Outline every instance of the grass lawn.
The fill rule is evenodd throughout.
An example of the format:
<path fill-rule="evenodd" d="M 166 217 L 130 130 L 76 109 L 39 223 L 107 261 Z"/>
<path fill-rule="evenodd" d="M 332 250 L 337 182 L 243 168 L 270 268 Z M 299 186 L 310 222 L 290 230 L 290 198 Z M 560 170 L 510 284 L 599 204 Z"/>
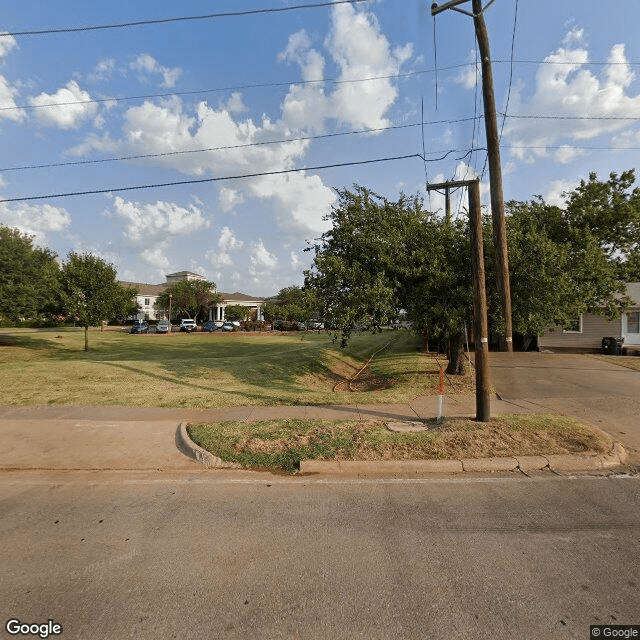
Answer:
<path fill-rule="evenodd" d="M 83 352 L 83 329 L 1 329 L 0 334 L 0 405 L 54 404 L 75 405 L 105 405 L 212 408 L 245 405 L 380 403 L 404 402 L 421 395 L 434 393 L 439 381 L 439 365 L 434 357 L 419 354 L 417 336 L 405 330 L 355 335 L 347 349 L 342 351 L 329 333 L 271 334 L 219 333 L 131 335 L 123 331 L 91 331 L 89 337 L 90 352 Z M 474 392 L 472 377 L 469 373 L 465 378 L 454 377 L 447 385 L 447 393 Z M 346 382 L 360 370 L 371 355 L 386 345 L 353 383 Z M 446 367 L 446 361 L 440 356 L 439 363 Z"/>
<path fill-rule="evenodd" d="M 349 460 L 458 459 L 496 456 L 535 455 L 578 453 L 606 453 L 611 449 L 612 441 L 572 417 L 556 415 L 501 415 L 486 423 L 460 418 L 447 419 L 440 425 L 427 423 L 428 430 L 414 433 L 398 433 L 388 430 L 382 421 L 308 421 L 292 419 L 251 422 L 230 422 L 190 425 L 188 431 L 191 438 L 198 444 L 227 462 L 235 462 L 250 468 L 264 468 L 289 472 L 298 470 L 301 459 Z"/>

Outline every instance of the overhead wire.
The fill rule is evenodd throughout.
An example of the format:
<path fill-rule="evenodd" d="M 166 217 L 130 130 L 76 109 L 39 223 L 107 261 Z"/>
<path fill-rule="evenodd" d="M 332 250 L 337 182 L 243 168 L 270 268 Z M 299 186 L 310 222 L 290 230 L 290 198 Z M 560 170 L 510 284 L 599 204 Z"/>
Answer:
<path fill-rule="evenodd" d="M 250 173 L 244 174 L 167 182 L 120 187 L 114 187 L 68 192 L 64 192 L 7 198 L 0 199 L 0 203 L 22 202 L 63 198 L 110 193 L 125 192 L 137 190 L 151 189 L 175 186 L 210 183 L 231 180 L 235 180 L 278 175 L 307 171 L 314 171 L 335 168 L 404 160 L 412 158 L 419 158 L 424 159 L 420 154 L 414 153 L 405 155 L 330 164 Z M 426 161 L 438 161 L 444 159 L 447 154 L 441 158 L 431 159 Z"/>
<path fill-rule="evenodd" d="M 353 135 L 365 135 L 373 133 L 410 128 L 429 125 L 456 123 L 471 120 L 471 118 L 464 118 L 403 124 L 382 127 L 297 137 L 232 145 L 191 149 L 178 150 L 163 152 L 113 157 L 39 164 L 22 165 L 0 168 L 0 172 L 6 172 L 83 165 L 167 157 L 181 155 L 211 152 L 264 146 L 330 138 Z M 423 146 L 423 155 L 427 156 Z M 449 152 L 461 151 L 454 149 Z M 442 153 L 440 151 L 428 153 Z"/>
<path fill-rule="evenodd" d="M 333 84 L 349 84 L 401 78 L 408 78 L 421 75 L 459 69 L 478 64 L 472 62 L 468 62 L 431 69 L 420 69 L 407 72 L 348 79 L 330 78 L 305 80 L 297 79 L 277 82 L 257 83 L 219 87 L 201 88 L 125 96 L 116 96 L 34 104 L 6 105 L 0 106 L 0 111 L 39 109 L 54 107 L 91 104 L 111 103 L 158 98 L 167 98 L 175 96 L 202 95 L 202 94 L 265 88 L 287 87 L 292 85 Z M 520 63 L 535 64 L 577 64 L 565 62 L 492 60 L 492 64 L 503 63 L 516 64 Z M 580 64 L 609 64 L 604 62 L 600 63 L 586 62 Z M 630 62 L 629 64 L 640 65 L 640 62 Z M 628 64 L 611 62 L 611 64 Z"/>
<path fill-rule="evenodd" d="M 251 15 L 288 12 L 305 9 L 320 8 L 346 4 L 355 4 L 369 0 L 331 0 L 333 1 L 311 3 L 281 7 L 274 7 L 237 11 L 198 15 L 142 20 L 108 24 L 73 27 L 22 30 L 2 33 L 0 37 L 12 36 L 13 37 L 47 35 L 67 33 L 73 33 L 117 29 L 161 24 L 222 18 L 247 16 Z"/>

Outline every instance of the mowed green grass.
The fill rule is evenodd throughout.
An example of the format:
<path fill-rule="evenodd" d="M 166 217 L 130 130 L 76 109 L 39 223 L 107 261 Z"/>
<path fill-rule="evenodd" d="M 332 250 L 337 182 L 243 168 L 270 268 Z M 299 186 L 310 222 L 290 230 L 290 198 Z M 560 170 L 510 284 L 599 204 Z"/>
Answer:
<path fill-rule="evenodd" d="M 2 329 L 0 333 L 0 405 L 58 404 L 65 405 L 105 405 L 212 408 L 246 405 L 365 403 L 403 402 L 426 393 L 433 393 L 438 384 L 438 366 L 433 357 L 423 356 L 418 351 L 418 340 L 413 333 L 404 330 L 354 336 L 348 348 L 341 351 L 329 333 L 271 334 L 211 334 L 131 335 L 123 331 L 89 331 L 90 352 L 85 353 L 83 331 L 72 329 Z M 366 391 L 333 390 L 336 382 L 355 373 L 372 353 L 387 344 L 386 348 L 376 355 L 367 372 L 376 382 Z M 472 391 L 471 376 L 454 380 L 455 390 L 449 385 L 448 392 Z"/>

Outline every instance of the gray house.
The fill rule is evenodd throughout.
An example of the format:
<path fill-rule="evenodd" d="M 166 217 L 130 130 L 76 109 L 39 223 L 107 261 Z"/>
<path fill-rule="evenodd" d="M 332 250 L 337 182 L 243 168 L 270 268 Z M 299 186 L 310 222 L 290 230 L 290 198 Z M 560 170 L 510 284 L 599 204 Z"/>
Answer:
<path fill-rule="evenodd" d="M 640 353 L 640 282 L 627 284 L 627 294 L 633 301 L 631 309 L 616 320 L 610 321 L 606 317 L 589 313 L 582 314 L 571 326 L 561 326 L 548 329 L 538 340 L 538 344 L 541 349 L 559 350 L 563 349 L 581 351 L 597 351 L 601 349 L 603 337 L 623 338 L 623 353 Z"/>

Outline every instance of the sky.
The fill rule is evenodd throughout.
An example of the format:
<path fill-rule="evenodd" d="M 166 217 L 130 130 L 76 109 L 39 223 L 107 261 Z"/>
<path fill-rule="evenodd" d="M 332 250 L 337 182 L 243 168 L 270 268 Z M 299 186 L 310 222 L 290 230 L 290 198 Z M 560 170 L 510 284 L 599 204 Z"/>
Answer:
<path fill-rule="evenodd" d="M 314 255 L 304 249 L 330 227 L 326 218 L 337 201 L 336 190 L 362 185 L 389 199 L 418 193 L 433 212 L 443 210 L 443 196 L 426 190 L 427 183 L 482 177 L 483 199 L 489 205 L 481 83 L 472 18 L 450 9 L 431 17 L 430 2 L 415 0 L 374 0 L 301 8 L 312 0 L 201 0 L 82 3 L 67 0 L 6 2 L 0 20 L 0 47 L 0 224 L 19 228 L 64 259 L 70 251 L 91 252 L 114 264 L 121 280 L 162 284 L 166 274 L 186 270 L 204 275 L 222 291 L 269 297 L 289 285 L 300 285 Z M 484 9 L 492 56 L 505 200 L 527 200 L 539 195 L 555 205 L 594 170 L 601 178 L 636 167 L 640 144 L 640 42 L 637 37 L 640 3 L 634 0 L 612 3 L 579 0 L 496 0 Z M 123 26 L 127 23 L 230 13 L 243 14 Z M 465 215 L 466 195 L 460 190 L 453 195 L 454 214 Z M 68 30 L 101 25 L 116 28 Z M 458 6 L 470 11 L 471 1 Z"/>

